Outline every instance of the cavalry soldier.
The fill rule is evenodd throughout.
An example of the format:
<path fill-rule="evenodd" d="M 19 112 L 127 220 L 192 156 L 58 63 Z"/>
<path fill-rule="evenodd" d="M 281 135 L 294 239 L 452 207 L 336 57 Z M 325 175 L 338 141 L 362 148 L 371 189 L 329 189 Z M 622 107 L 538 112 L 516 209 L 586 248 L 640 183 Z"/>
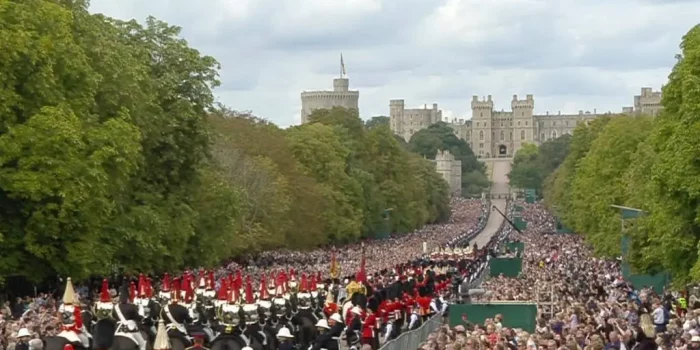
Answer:
<path fill-rule="evenodd" d="M 334 296 L 332 290 L 329 290 L 326 295 L 326 299 L 324 305 L 323 311 L 325 315 L 328 319 L 331 315 L 337 313 L 339 308 L 337 304 L 335 303 Z"/>
<path fill-rule="evenodd" d="M 82 347 L 86 349 L 90 348 L 89 334 L 84 327 L 81 312 L 81 307 L 71 281 L 70 276 L 67 280 L 63 298 L 63 303 L 58 310 L 61 316 L 63 325 L 61 331 L 58 336 L 66 339 L 71 343 Z"/>
<path fill-rule="evenodd" d="M 138 307 L 132 303 L 135 296 L 135 287 L 133 281 L 127 290 L 126 280 L 124 280 L 119 293 L 119 304 L 116 305 L 113 310 L 113 315 L 117 322 L 117 329 L 115 335 L 120 335 L 130 338 L 139 346 L 140 350 L 146 350 L 147 343 L 141 334 L 138 325 L 142 318 L 139 314 Z"/>
<path fill-rule="evenodd" d="M 193 339 L 194 345 L 185 349 L 186 350 L 210 350 L 204 346 L 205 333 L 196 333 L 194 334 L 193 335 Z"/>

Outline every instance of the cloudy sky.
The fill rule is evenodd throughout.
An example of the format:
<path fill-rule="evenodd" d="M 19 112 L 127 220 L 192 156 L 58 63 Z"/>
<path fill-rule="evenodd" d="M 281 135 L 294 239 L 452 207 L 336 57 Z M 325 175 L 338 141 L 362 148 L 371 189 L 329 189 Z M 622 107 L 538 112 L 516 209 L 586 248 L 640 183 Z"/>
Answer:
<path fill-rule="evenodd" d="M 195 48 L 220 60 L 222 84 L 216 91 L 219 101 L 237 110 L 249 110 L 282 126 L 300 123 L 300 92 L 304 90 L 329 90 L 339 71 L 339 55 L 343 53 L 352 89 L 360 90 L 360 111 L 363 118 L 388 114 L 390 99 L 404 99 L 410 108 L 437 102 L 446 116 L 470 119 L 471 95 L 493 95 L 498 109 L 508 109 L 512 95 L 535 94 L 535 113 L 575 112 L 579 110 L 620 111 L 623 105 L 630 105 L 642 85 L 658 89 L 666 81 L 682 36 L 699 20 L 700 0 L 310 0 L 92 0 L 91 10 L 118 18 L 144 20 L 149 14 L 183 28 L 183 35 Z"/>

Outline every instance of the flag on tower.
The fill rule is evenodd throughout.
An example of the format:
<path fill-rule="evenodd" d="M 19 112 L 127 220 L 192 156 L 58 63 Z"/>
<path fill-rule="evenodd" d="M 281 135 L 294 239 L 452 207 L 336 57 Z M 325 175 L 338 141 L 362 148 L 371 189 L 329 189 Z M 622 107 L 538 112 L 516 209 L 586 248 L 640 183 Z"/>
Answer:
<path fill-rule="evenodd" d="M 341 78 L 345 78 L 346 74 L 346 71 L 343 56 L 341 52 L 340 62 L 341 64 Z"/>

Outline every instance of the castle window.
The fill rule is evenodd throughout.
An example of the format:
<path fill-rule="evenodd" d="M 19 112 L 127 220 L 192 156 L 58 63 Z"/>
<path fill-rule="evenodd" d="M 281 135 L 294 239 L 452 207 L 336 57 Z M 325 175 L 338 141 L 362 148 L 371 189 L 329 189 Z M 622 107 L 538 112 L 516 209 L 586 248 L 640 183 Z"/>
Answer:
<path fill-rule="evenodd" d="M 555 139 L 557 138 L 557 134 L 556 130 L 552 130 L 552 138 Z"/>
<path fill-rule="evenodd" d="M 524 140 L 525 138 L 525 130 L 521 130 L 521 140 Z"/>
<path fill-rule="evenodd" d="M 552 126 L 556 126 L 556 121 L 553 121 L 552 124 Z"/>
<path fill-rule="evenodd" d="M 503 127 L 503 121 L 501 121 L 500 124 L 501 127 Z"/>
<path fill-rule="evenodd" d="M 476 124 L 477 128 L 479 126 L 479 122 L 477 122 Z"/>
<path fill-rule="evenodd" d="M 524 112 L 521 112 L 521 116 L 524 116 Z"/>
<path fill-rule="evenodd" d="M 480 131 L 479 137 L 481 141 L 482 140 L 483 142 L 484 138 L 484 134 L 483 131 Z"/>
<path fill-rule="evenodd" d="M 568 121 L 565 121 L 565 126 L 568 126 Z"/>
<path fill-rule="evenodd" d="M 495 139 L 495 132 L 492 132 L 492 140 Z"/>
<path fill-rule="evenodd" d="M 525 125 L 528 126 L 528 121 L 525 121 Z"/>
<path fill-rule="evenodd" d="M 482 143 L 480 143 L 479 146 L 479 148 L 483 148 L 484 144 Z"/>
<path fill-rule="evenodd" d="M 521 122 L 519 120 L 517 123 L 517 126 L 520 126 Z"/>
<path fill-rule="evenodd" d="M 509 134 L 509 141 L 512 141 L 513 139 L 513 134 L 512 130 Z"/>
<path fill-rule="evenodd" d="M 503 141 L 504 139 L 504 131 L 501 131 L 500 134 L 500 140 Z"/>
<path fill-rule="evenodd" d="M 540 141 L 544 141 L 545 139 L 545 134 L 543 131 L 541 134 Z"/>

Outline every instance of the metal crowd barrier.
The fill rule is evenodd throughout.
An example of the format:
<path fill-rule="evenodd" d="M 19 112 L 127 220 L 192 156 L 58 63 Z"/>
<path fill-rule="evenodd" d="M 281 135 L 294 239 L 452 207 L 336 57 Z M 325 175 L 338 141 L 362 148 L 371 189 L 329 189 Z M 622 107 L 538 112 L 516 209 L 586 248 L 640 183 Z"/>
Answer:
<path fill-rule="evenodd" d="M 437 330 L 442 324 L 442 315 L 438 314 L 428 320 L 417 329 L 403 333 L 395 339 L 389 341 L 382 346 L 379 350 L 415 350 L 419 348 L 421 344 L 427 340 L 429 335 Z"/>

